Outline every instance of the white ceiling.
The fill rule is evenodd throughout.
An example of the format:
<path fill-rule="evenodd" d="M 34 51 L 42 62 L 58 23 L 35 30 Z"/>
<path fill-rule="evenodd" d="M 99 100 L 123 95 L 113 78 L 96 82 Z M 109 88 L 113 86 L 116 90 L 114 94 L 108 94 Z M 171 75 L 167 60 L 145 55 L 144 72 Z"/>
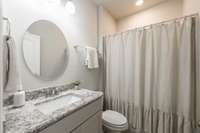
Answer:
<path fill-rule="evenodd" d="M 138 6 L 135 5 L 136 0 L 94 0 L 98 5 L 99 3 L 103 5 L 110 13 L 114 18 L 118 19 L 123 17 L 128 16 L 135 13 L 146 9 L 161 3 L 162 2 L 169 1 L 167 0 L 144 0 L 144 4 L 143 5 L 138 7 Z"/>

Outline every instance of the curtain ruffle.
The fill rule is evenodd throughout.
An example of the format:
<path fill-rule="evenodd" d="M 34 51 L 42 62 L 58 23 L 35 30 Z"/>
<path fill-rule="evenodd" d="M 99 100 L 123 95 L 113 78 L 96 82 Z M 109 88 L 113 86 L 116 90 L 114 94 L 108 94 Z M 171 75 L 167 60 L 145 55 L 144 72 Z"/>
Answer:
<path fill-rule="evenodd" d="M 143 131 L 145 133 L 192 133 L 192 131 L 195 126 L 195 120 L 192 120 L 187 118 L 183 115 L 173 114 L 175 113 L 169 113 L 154 109 L 150 108 L 149 109 L 141 107 L 136 107 L 135 105 L 123 106 L 123 107 L 127 107 L 127 109 L 120 107 L 119 109 L 119 104 L 117 108 L 108 108 L 114 106 L 107 106 L 108 110 L 109 109 L 115 110 L 122 113 L 128 118 L 129 124 L 129 128 L 132 129 L 139 131 Z"/>

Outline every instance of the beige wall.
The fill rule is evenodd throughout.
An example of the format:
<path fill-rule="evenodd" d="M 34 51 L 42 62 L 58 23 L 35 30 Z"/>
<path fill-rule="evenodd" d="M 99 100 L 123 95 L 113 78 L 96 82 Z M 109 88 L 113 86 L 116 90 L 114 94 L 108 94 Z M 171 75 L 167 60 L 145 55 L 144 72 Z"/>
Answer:
<path fill-rule="evenodd" d="M 165 3 L 160 4 L 156 6 L 146 10 L 138 13 L 131 16 L 126 17 L 119 20 L 118 21 L 117 26 L 118 24 L 117 28 L 119 32 L 121 31 L 125 31 L 129 29 L 131 29 L 137 27 L 141 27 L 147 25 L 156 23 L 167 20 L 182 16 L 182 1 L 180 0 L 171 0 Z"/>
<path fill-rule="evenodd" d="M 103 30 L 103 34 L 111 34 L 116 32 L 117 28 L 116 21 L 111 15 L 108 11 L 103 8 L 102 11 L 103 15 L 102 19 L 103 27 L 102 26 Z"/>
<path fill-rule="evenodd" d="M 172 19 L 178 17 L 195 13 L 200 13 L 200 0 L 169 0 L 168 2 L 164 3 L 161 4 L 144 11 L 137 13 L 127 17 L 122 18 L 117 21 L 117 30 L 120 31 L 118 32 L 123 31 L 137 27 L 139 27 L 151 24 L 160 22 L 161 21 Z"/>
<path fill-rule="evenodd" d="M 195 13 L 199 12 L 200 14 L 200 0 L 183 0 L 183 14 L 186 15 Z"/>
<path fill-rule="evenodd" d="M 98 9 L 98 13 L 99 23 L 98 28 L 99 26 L 99 50 L 101 54 L 102 52 L 102 37 L 107 34 L 111 34 L 117 32 L 117 25 L 116 21 L 112 15 L 102 6 L 99 6 Z"/>
<path fill-rule="evenodd" d="M 99 5 L 98 8 L 98 35 L 99 39 L 98 37 L 99 44 L 98 48 L 101 55 L 103 54 L 103 46 L 102 48 L 103 40 L 103 36 L 107 34 L 111 34 L 116 32 L 117 30 L 117 26 L 116 21 L 110 14 L 103 6 Z M 102 86 L 103 78 L 102 74 L 103 68 L 100 64 L 100 72 L 101 72 L 99 76 L 100 77 L 99 82 L 99 86 L 102 90 L 103 88 Z M 100 61 L 102 61 L 101 59 Z"/>

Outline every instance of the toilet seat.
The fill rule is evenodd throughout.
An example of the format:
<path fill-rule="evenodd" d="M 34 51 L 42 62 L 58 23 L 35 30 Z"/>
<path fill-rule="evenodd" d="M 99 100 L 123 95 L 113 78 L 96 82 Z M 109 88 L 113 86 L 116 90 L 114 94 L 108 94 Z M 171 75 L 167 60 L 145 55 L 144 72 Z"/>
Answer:
<path fill-rule="evenodd" d="M 103 113 L 102 117 L 104 125 L 109 128 L 112 128 L 116 130 L 116 129 L 119 130 L 124 130 L 128 128 L 128 125 L 126 117 L 119 113 L 115 111 L 108 110 L 104 112 Z"/>

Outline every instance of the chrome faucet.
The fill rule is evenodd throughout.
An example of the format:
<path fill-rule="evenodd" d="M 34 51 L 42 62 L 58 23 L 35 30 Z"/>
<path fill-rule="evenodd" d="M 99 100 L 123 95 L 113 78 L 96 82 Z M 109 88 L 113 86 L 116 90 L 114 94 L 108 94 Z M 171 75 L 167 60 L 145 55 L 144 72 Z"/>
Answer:
<path fill-rule="evenodd" d="M 46 97 L 55 96 L 53 95 L 58 95 L 59 93 L 59 89 L 57 88 L 53 88 L 49 90 L 46 92 Z"/>
<path fill-rule="evenodd" d="M 52 92 L 53 90 L 52 95 L 58 95 L 59 94 L 59 90 L 60 89 L 56 88 L 52 90 Z"/>

